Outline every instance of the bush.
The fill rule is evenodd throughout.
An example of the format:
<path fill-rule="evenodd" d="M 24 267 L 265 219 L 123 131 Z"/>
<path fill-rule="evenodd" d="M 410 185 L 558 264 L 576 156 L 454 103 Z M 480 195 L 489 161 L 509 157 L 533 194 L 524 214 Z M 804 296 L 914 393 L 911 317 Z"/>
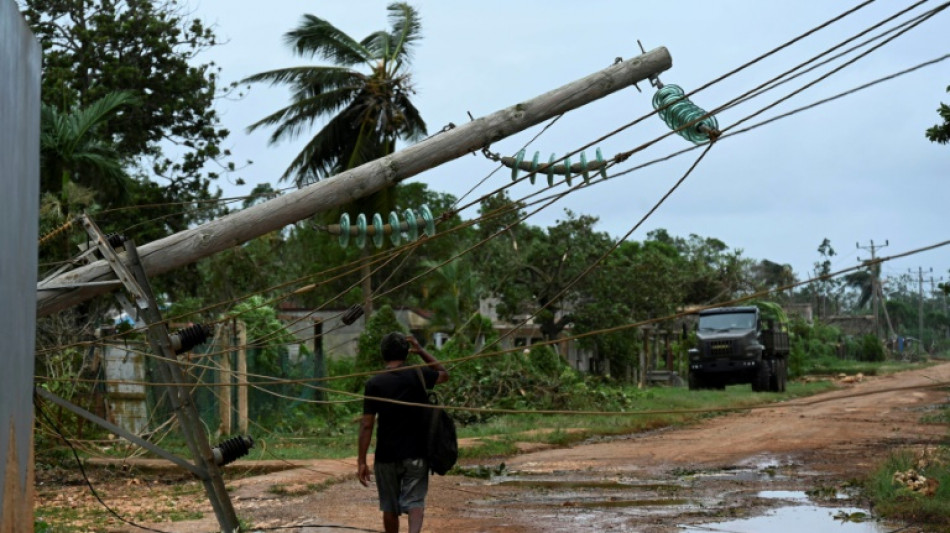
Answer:
<path fill-rule="evenodd" d="M 549 346 L 543 345 L 536 347 L 532 347 L 529 351 L 527 355 L 529 363 L 534 372 L 542 376 L 557 377 L 566 365 L 566 362 Z"/>
<path fill-rule="evenodd" d="M 860 340 L 860 345 L 858 359 L 862 361 L 877 362 L 885 361 L 886 355 L 883 343 L 874 335 L 869 334 L 863 336 Z"/>

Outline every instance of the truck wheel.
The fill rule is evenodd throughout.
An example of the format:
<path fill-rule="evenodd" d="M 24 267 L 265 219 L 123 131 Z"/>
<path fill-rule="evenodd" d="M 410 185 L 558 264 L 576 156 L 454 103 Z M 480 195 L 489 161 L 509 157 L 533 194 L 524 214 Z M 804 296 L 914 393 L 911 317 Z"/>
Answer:
<path fill-rule="evenodd" d="M 771 370 L 769 378 L 769 382 L 768 391 L 773 392 L 782 392 L 782 385 L 781 381 L 782 369 L 782 360 L 778 359 L 771 360 Z"/>
<path fill-rule="evenodd" d="M 688 375 L 688 386 L 689 390 L 699 390 L 704 388 L 704 381 L 702 377 L 696 373 L 691 371 Z"/>
<path fill-rule="evenodd" d="M 779 392 L 785 392 L 786 390 L 788 370 L 788 363 L 787 359 L 782 359 L 780 362 L 780 367 Z"/>
<path fill-rule="evenodd" d="M 771 362 L 763 359 L 759 363 L 755 377 L 753 379 L 752 386 L 752 390 L 756 392 L 764 392 L 770 390 L 772 371 L 771 366 Z"/>

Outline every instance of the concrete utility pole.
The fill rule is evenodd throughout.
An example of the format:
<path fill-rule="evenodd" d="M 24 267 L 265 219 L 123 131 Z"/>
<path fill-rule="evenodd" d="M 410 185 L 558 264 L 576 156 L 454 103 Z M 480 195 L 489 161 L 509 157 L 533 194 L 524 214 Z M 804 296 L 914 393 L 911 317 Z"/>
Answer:
<path fill-rule="evenodd" d="M 886 240 L 884 245 L 875 245 L 873 239 L 868 246 L 862 246 L 856 242 L 856 248 L 870 251 L 871 257 L 870 261 L 872 290 L 872 311 L 874 322 L 874 335 L 880 338 L 879 313 L 879 294 L 881 293 L 879 279 L 879 268 L 876 264 L 876 253 L 877 249 L 883 248 L 889 245 L 889 242 Z M 862 259 L 858 258 L 859 262 Z"/>
<path fill-rule="evenodd" d="M 660 47 L 629 60 L 621 62 L 532 99 L 433 136 L 401 151 L 365 164 L 309 186 L 202 225 L 141 246 L 139 252 L 146 272 L 149 276 L 171 271 L 332 208 L 369 195 L 429 169 L 477 150 L 530 127 L 659 74 L 672 66 L 672 60 L 666 48 Z M 94 285 L 66 290 L 44 290 L 38 286 L 36 315 L 43 316 L 73 306 L 114 288 L 109 286 Z M 93 282 L 114 279 L 113 272 L 103 260 L 48 279 L 50 286 Z"/>
<path fill-rule="evenodd" d="M 921 345 L 923 341 L 923 283 L 924 283 L 922 267 L 918 267 L 918 281 L 919 289 L 918 294 L 919 298 L 918 303 L 918 341 L 916 344 L 916 354 L 919 358 L 921 354 Z M 908 271 L 912 274 L 912 269 Z M 932 267 L 929 271 L 932 272 Z"/>

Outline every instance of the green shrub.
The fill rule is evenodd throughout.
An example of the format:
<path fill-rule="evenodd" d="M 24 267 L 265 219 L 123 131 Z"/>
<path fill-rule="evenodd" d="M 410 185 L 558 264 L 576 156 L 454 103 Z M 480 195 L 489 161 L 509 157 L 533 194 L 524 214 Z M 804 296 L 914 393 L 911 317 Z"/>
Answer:
<path fill-rule="evenodd" d="M 858 359 L 862 361 L 880 362 L 885 360 L 886 356 L 883 344 L 875 335 L 868 334 L 863 336 L 860 340 L 860 350 Z"/>

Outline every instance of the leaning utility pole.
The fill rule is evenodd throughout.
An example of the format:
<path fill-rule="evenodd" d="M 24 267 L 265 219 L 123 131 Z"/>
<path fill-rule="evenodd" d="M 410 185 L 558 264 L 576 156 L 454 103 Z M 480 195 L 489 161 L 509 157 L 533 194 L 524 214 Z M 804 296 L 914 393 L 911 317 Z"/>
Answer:
<path fill-rule="evenodd" d="M 856 242 L 856 248 L 870 251 L 871 257 L 869 264 L 871 279 L 871 285 L 872 311 L 874 323 L 874 334 L 880 339 L 879 312 L 879 296 L 882 292 L 880 288 L 879 277 L 879 267 L 876 263 L 876 250 L 888 246 L 889 242 L 886 240 L 884 245 L 875 245 L 873 239 L 868 246 L 862 246 Z"/>
<path fill-rule="evenodd" d="M 429 169 L 477 150 L 530 127 L 659 74 L 673 65 L 667 48 L 660 47 L 629 60 L 616 63 L 605 69 L 524 102 L 433 136 L 401 151 L 365 164 L 309 186 L 199 226 L 144 245 L 139 250 L 144 269 L 149 276 L 171 271 L 332 208 L 369 195 Z M 103 260 L 68 272 L 46 281 L 48 285 L 60 287 L 52 291 L 38 286 L 37 315 L 42 316 L 71 307 L 114 288 L 93 282 L 115 279 L 112 270 Z"/>

